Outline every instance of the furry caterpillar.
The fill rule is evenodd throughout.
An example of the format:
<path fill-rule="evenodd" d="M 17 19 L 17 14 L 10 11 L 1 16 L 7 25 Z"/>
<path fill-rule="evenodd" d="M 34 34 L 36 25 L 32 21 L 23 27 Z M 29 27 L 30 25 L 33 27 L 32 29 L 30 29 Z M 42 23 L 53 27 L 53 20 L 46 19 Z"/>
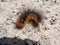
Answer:
<path fill-rule="evenodd" d="M 27 10 L 29 11 L 26 11 L 23 13 L 22 14 L 17 20 L 16 24 L 18 28 L 24 28 L 25 25 L 29 23 L 31 23 L 34 27 L 38 27 L 39 22 L 41 22 L 42 18 L 41 14 L 36 13 L 38 12 Z"/>

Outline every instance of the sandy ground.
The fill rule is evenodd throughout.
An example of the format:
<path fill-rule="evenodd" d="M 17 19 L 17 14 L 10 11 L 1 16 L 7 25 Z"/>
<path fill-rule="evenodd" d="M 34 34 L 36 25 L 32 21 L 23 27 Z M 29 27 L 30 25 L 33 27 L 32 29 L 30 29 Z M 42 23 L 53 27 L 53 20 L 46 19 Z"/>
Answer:
<path fill-rule="evenodd" d="M 38 41 L 42 44 L 40 45 L 60 45 L 60 0 L 0 0 L 0 38 L 4 37 L 8 37 L 12 38 L 13 37 L 17 37 L 22 39 L 26 39 L 26 38 L 36 41 Z M 28 24 L 22 29 L 16 29 L 15 26 L 16 20 L 18 16 L 21 15 L 21 13 L 25 10 L 29 10 L 27 9 L 35 10 L 41 13 L 42 11 L 42 13 L 46 18 L 47 16 L 47 19 L 43 19 L 43 23 L 40 23 L 38 28 L 31 28 L 33 27 L 29 24 Z M 19 12 L 19 15 L 16 14 L 17 13 Z"/>

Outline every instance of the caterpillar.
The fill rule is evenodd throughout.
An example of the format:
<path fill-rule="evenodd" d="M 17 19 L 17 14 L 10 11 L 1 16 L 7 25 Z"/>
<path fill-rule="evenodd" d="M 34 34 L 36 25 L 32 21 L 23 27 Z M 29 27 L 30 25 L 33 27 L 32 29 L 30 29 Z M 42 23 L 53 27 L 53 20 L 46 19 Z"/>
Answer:
<path fill-rule="evenodd" d="M 29 23 L 31 23 L 34 27 L 38 27 L 39 23 L 40 21 L 41 23 L 42 18 L 41 14 L 37 13 L 38 12 L 27 10 L 29 11 L 24 11 L 18 19 L 17 17 L 16 27 L 21 29 L 24 28 L 25 25 Z"/>

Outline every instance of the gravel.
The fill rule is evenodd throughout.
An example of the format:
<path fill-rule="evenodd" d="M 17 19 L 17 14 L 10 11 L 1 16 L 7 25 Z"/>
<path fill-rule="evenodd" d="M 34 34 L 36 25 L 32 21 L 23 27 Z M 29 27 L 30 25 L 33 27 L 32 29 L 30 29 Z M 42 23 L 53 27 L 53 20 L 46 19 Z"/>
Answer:
<path fill-rule="evenodd" d="M 60 0 L 0 0 L 0 38 L 7 37 L 8 38 L 12 38 L 17 37 L 21 39 L 28 39 L 36 41 L 39 41 L 41 45 L 60 45 Z M 16 26 L 16 20 L 21 14 L 21 12 L 22 14 L 24 10 L 29 10 L 27 9 L 35 10 L 37 12 L 42 14 L 43 16 L 47 17 L 47 19 L 43 18 L 42 22 L 39 23 L 39 27 L 35 28 L 34 28 L 29 24 L 28 24 L 22 29 L 18 29 L 14 26 Z"/>

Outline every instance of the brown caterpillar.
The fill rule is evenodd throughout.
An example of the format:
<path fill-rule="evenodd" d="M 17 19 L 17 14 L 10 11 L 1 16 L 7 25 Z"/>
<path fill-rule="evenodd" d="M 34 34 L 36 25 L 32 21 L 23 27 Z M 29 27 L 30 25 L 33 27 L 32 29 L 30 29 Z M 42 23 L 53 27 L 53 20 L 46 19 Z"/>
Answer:
<path fill-rule="evenodd" d="M 21 28 L 19 29 L 24 28 L 25 25 L 29 23 L 31 23 L 34 27 L 38 27 L 39 22 L 41 22 L 42 18 L 41 14 L 37 13 L 38 12 L 27 10 L 29 11 L 24 11 L 24 13 L 22 13 L 22 15 L 17 19 L 17 23 L 16 24 L 17 28 Z"/>

